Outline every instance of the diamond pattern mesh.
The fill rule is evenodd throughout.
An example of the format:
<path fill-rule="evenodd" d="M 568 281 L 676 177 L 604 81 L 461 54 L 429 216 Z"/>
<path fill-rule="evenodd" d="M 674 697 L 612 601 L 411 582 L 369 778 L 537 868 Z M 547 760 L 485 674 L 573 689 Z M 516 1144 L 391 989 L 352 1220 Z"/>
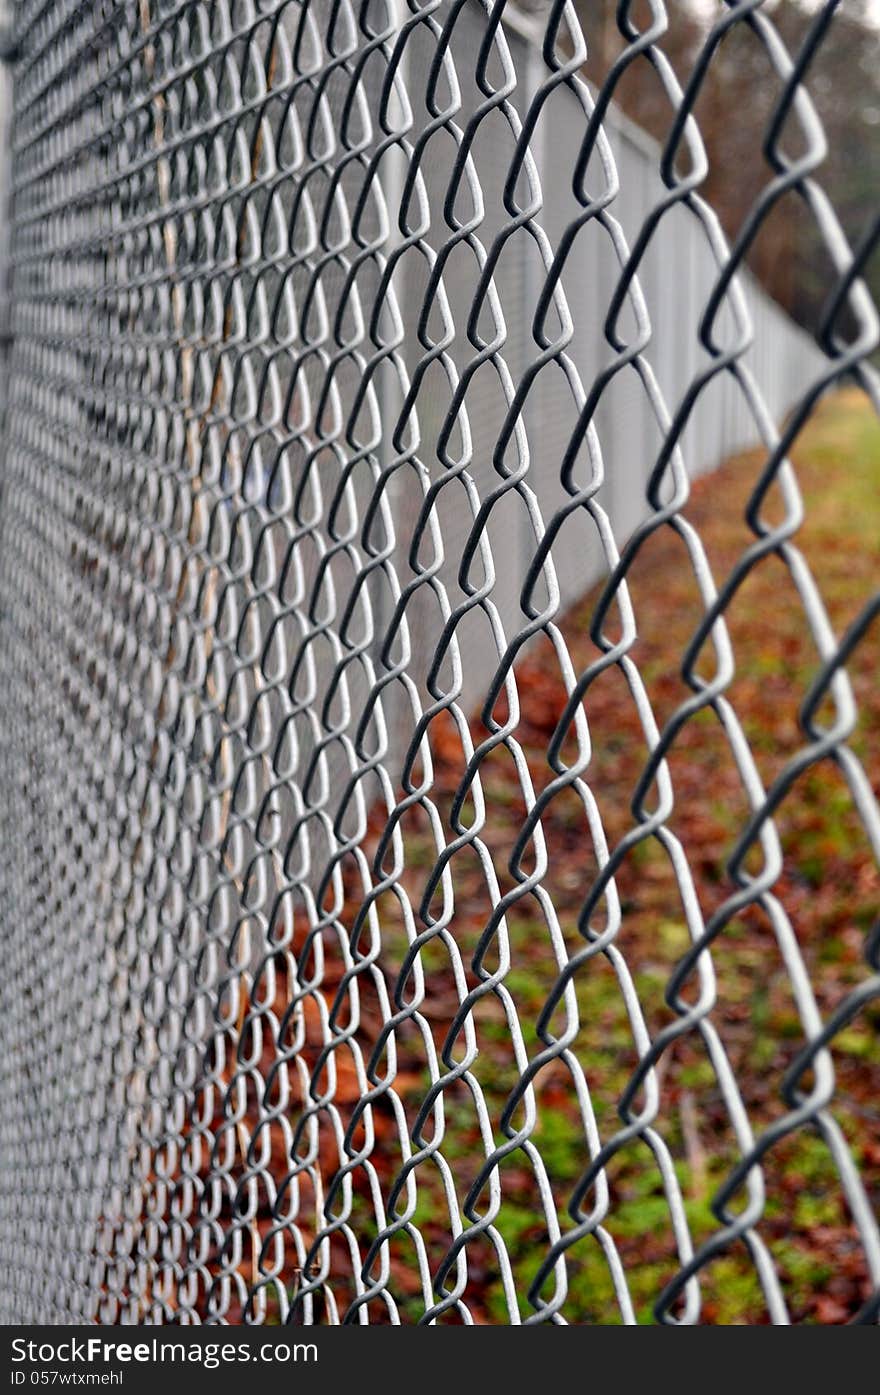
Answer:
<path fill-rule="evenodd" d="M 520 10 L 486 0 L 25 0 L 16 7 L 11 172 L 11 345 L 7 359 L 0 529 L 0 899 L 3 936 L 0 1239 L 4 1321 L 299 1323 L 712 1321 L 724 1288 L 757 1320 L 788 1321 L 797 1277 L 773 1186 L 780 1157 L 803 1179 L 810 1160 L 844 1209 L 844 1254 L 860 1285 L 848 1315 L 876 1319 L 880 1280 L 875 1151 L 840 1117 L 835 1046 L 870 1017 L 880 986 L 875 880 L 865 871 L 855 970 L 836 998 L 823 991 L 808 910 L 784 896 L 786 815 L 815 771 L 826 771 L 870 862 L 880 854 L 880 816 L 849 669 L 870 642 L 876 596 L 839 627 L 823 599 L 821 570 L 797 539 L 805 509 L 793 450 L 843 381 L 877 404 L 877 314 L 861 275 L 874 243 L 851 247 L 820 182 L 826 144 L 808 86 L 835 5 L 822 8 L 795 54 L 755 0 L 717 7 L 692 70 L 682 78 L 664 55 L 664 4 L 618 6 L 619 55 L 598 92 L 584 81 L 585 37 L 571 2 Z M 744 26 L 765 54 L 777 104 L 765 139 L 766 187 L 731 244 L 702 193 L 708 157 L 693 110 L 726 33 Z M 743 715 L 733 615 L 744 591 L 771 572 L 813 654 L 786 750 Z M 818 228 L 832 269 L 824 319 L 810 338 L 763 294 L 744 263 L 776 203 L 787 198 Z M 619 82 L 642 71 L 669 107 L 663 147 L 634 131 L 614 106 Z M 787 994 L 788 1054 L 746 1076 L 778 1025 L 740 1011 L 747 976 Z M 687 820 L 714 780 L 732 818 L 709 886 L 699 832 Z M 738 510 L 706 470 L 740 453 Z M 741 524 L 727 556 L 709 556 L 707 517 Z M 642 590 L 669 594 L 670 629 L 643 619 Z M 760 939 L 758 961 L 737 956 L 743 923 Z M 635 761 L 629 788 L 608 776 L 610 759 Z M 786 633 L 770 619 L 766 651 L 785 656 Z M 659 889 L 646 912 L 630 886 Z"/>

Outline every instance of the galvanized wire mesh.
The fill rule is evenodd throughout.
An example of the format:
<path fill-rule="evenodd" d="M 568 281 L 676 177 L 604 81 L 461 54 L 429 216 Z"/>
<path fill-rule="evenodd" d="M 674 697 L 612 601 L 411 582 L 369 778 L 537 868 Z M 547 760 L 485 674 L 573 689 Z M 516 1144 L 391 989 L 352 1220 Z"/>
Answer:
<path fill-rule="evenodd" d="M 872 238 L 853 251 L 816 176 L 827 153 L 807 81 L 835 5 L 817 11 L 802 51 L 791 54 L 756 0 L 719 7 L 692 73 L 682 79 L 664 58 L 665 7 L 619 5 L 622 52 L 598 94 L 581 79 L 586 48 L 574 6 L 555 0 L 524 15 L 490 0 L 91 0 L 22 0 L 14 19 L 10 300 L 0 530 L 0 901 L 3 933 L 0 1244 L 4 1321 L 434 1322 L 634 1320 L 631 1265 L 617 1234 L 620 1159 L 634 1156 L 669 1235 L 646 1286 L 660 1320 L 700 1322 L 712 1266 L 735 1251 L 773 1322 L 789 1317 L 784 1268 L 766 1234 L 765 1169 L 776 1148 L 808 1132 L 826 1149 L 864 1268 L 862 1319 L 878 1314 L 880 1243 L 870 1177 L 835 1114 L 834 1041 L 880 991 L 879 936 L 866 928 L 862 978 L 823 1016 L 800 928 L 776 892 L 783 861 L 777 818 L 804 771 L 832 762 L 876 859 L 880 818 L 869 776 L 848 741 L 857 719 L 847 666 L 878 610 L 875 597 L 840 636 L 796 537 L 803 506 L 789 452 L 827 390 L 846 378 L 877 399 L 877 314 L 860 276 Z M 742 585 L 771 561 L 782 566 L 817 654 L 800 709 L 800 748 L 766 781 L 731 695 L 737 664 L 726 621 Z M 719 42 L 743 25 L 765 52 L 778 97 L 764 149 L 769 182 L 731 247 L 701 193 L 706 155 L 692 111 Z M 793 998 L 797 1039 L 770 1118 L 753 1119 L 728 1051 L 715 971 L 717 948 L 745 912 L 759 912 Z M 741 784 L 745 807 L 716 904 L 702 903 L 687 841 L 677 834 L 672 752 L 708 715 Z M 687 692 L 661 721 L 640 663 L 630 576 L 660 534 L 676 537 L 700 610 L 688 650 L 665 654 Z M 775 202 L 796 196 L 821 232 L 834 275 L 814 344 L 757 289 L 743 262 Z M 688 948 L 665 967 L 666 1018 L 652 1021 L 617 882 L 623 863 L 648 847 L 662 860 Z M 746 510 L 751 539 L 719 577 L 688 514 L 692 477 L 755 443 L 762 450 Z M 624 834 L 610 841 L 593 767 L 589 700 L 609 674 L 645 748 Z M 724 1174 L 699 1222 L 679 1149 L 689 1099 L 674 1084 L 680 1043 L 700 1054 L 724 1123 Z M 520 660 L 540 650 L 566 694 L 537 771 L 520 740 Z M 591 983 L 613 993 L 628 1083 L 602 1111 L 602 1063 L 586 1046 Z M 636 63 L 666 93 L 669 139 L 656 149 L 614 112 L 617 82 Z M 564 804 L 583 874 L 564 907 L 544 827 Z M 596 581 L 590 664 L 574 665 L 562 613 Z M 506 844 L 486 770 L 501 759 L 512 773 L 523 815 Z M 520 996 L 524 974 L 542 974 L 543 1009 L 529 1020 Z"/>

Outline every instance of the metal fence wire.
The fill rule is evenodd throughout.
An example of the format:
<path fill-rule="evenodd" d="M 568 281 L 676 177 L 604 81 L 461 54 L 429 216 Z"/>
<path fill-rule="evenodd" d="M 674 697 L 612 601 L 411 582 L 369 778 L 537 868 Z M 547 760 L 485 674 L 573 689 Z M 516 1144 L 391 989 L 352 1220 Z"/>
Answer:
<path fill-rule="evenodd" d="M 21 0 L 9 33 L 9 262 L 0 534 L 0 1035 L 0 1312 L 4 1321 L 390 1323 L 713 1321 L 799 1319 L 806 1289 L 826 1296 L 826 1319 L 876 1320 L 880 1303 L 877 1116 L 852 1083 L 876 1070 L 878 807 L 849 670 L 870 639 L 876 596 L 839 627 L 822 595 L 822 556 L 806 549 L 796 446 L 843 382 L 878 405 L 878 318 L 862 273 L 874 243 L 850 244 L 821 182 L 827 144 L 809 87 L 837 5 L 816 7 L 794 52 L 761 0 L 704 6 L 701 48 L 686 74 L 664 56 L 669 14 L 660 0 L 616 7 L 617 53 L 599 90 L 584 80 L 590 7 L 449 0 Z M 708 159 L 694 110 L 725 42 L 742 29 L 762 56 L 773 100 L 761 150 L 766 179 L 733 241 L 702 195 Z M 869 860 L 854 893 L 849 976 L 829 995 L 815 890 L 789 898 L 787 816 L 820 770 Z M 808 335 L 768 298 L 744 263 L 777 205 L 787 198 L 817 229 L 827 260 L 827 309 Z M 742 595 L 772 570 L 763 684 L 786 662 L 785 601 L 813 661 L 794 676 L 793 742 L 780 752 L 743 709 L 734 618 Z M 639 73 L 667 104 L 666 139 L 657 146 L 618 111 L 618 86 Z M 826 457 L 823 501 L 842 495 L 855 446 Z M 722 808 L 707 850 L 689 813 L 715 791 Z M 733 529 L 727 553 L 709 555 L 715 520 Z M 667 624 L 646 617 L 668 590 Z"/>

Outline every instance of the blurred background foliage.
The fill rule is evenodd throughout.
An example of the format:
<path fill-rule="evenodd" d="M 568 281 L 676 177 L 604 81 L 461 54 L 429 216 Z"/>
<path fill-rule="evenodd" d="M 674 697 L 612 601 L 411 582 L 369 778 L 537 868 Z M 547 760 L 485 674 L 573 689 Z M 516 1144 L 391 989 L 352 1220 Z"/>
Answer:
<path fill-rule="evenodd" d="M 814 177 L 833 205 L 853 247 L 877 229 L 880 178 L 880 8 L 875 0 L 842 0 L 806 69 L 805 82 L 825 132 L 828 152 Z M 717 212 L 727 237 L 733 242 L 774 172 L 767 159 L 757 159 L 783 86 L 749 20 L 731 26 L 708 66 L 694 110 L 705 145 L 710 170 L 700 192 Z M 775 204 L 750 249 L 746 260 L 768 292 L 808 330 L 815 330 L 834 275 L 826 246 L 800 195 L 789 191 Z M 709 0 L 671 0 L 666 6 L 668 26 L 659 44 L 684 89 L 711 28 L 727 7 Z M 615 93 L 618 104 L 639 125 L 663 143 L 671 130 L 674 112 L 649 54 L 640 55 L 624 71 Z M 627 44 L 618 26 L 618 0 L 575 0 L 588 49 L 586 77 L 598 84 Z M 814 25 L 825 21 L 828 7 L 799 0 L 765 0 L 756 13 L 772 22 L 793 58 L 800 52 Z M 783 147 L 788 158 L 798 158 L 805 144 L 793 115 L 784 128 Z M 643 32 L 653 20 L 646 0 L 626 8 L 630 19 Z M 865 274 L 876 301 L 880 298 L 880 257 L 874 252 Z"/>

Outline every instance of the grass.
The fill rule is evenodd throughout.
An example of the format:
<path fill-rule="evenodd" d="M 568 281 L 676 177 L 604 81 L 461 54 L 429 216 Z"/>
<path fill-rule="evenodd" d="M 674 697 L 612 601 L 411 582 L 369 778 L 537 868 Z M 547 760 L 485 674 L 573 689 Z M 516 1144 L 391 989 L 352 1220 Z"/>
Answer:
<path fill-rule="evenodd" d="M 623 917 L 611 951 L 582 961 L 571 979 L 578 1023 L 569 1060 L 555 1058 L 535 1077 L 535 1128 L 499 1166 L 500 1204 L 493 1224 L 510 1258 L 521 1318 L 535 1312 L 525 1296 L 550 1245 L 549 1221 L 572 1234 L 571 1197 L 591 1158 L 585 1118 L 574 1084 L 588 1100 L 603 1144 L 621 1129 L 620 1101 L 639 1058 L 625 996 L 631 977 L 651 1037 L 676 1019 L 663 996 L 671 973 L 690 943 L 679 880 L 661 841 L 650 837 L 634 845 L 615 876 Z M 690 1030 L 664 1052 L 658 1068 L 659 1107 L 650 1132 L 621 1144 L 605 1168 L 606 1197 L 593 1190 L 581 1199 L 584 1211 L 599 1203 L 605 1232 L 577 1237 L 565 1252 L 567 1290 L 561 1311 L 569 1321 L 607 1323 L 625 1319 L 607 1256 L 614 1247 L 623 1265 L 635 1320 L 651 1323 L 657 1296 L 681 1266 L 662 1169 L 674 1178 L 695 1248 L 717 1236 L 721 1227 L 711 1202 L 742 1152 L 701 1032 Z M 447 1085 L 442 1147 L 461 1206 L 486 1157 L 473 1096 L 481 1095 L 497 1145 L 506 1098 L 519 1079 L 514 1044 L 531 1060 L 544 1048 L 537 1027 L 558 974 L 557 955 L 574 956 L 586 947 L 579 916 L 600 864 L 581 799 L 569 788 L 552 798 L 541 821 L 549 861 L 543 883 L 557 921 L 533 892 L 516 896 L 506 916 L 507 991 L 519 1025 L 516 1041 L 499 994 L 479 998 L 472 1014 L 478 1052 L 466 1078 Z M 777 811 L 784 866 L 774 885 L 823 1016 L 867 978 L 866 937 L 880 910 L 880 879 L 850 790 L 838 767 L 827 758 L 802 774 Z M 840 635 L 875 588 L 880 557 L 880 425 L 865 398 L 843 391 L 823 402 L 797 442 L 792 459 L 807 512 L 795 542 L 820 583 L 833 629 Z M 786 1133 L 764 1158 L 765 1202 L 755 1235 L 772 1256 L 789 1314 L 797 1322 L 846 1322 L 867 1298 L 872 1283 L 827 1137 L 808 1125 Z M 712 949 L 717 994 L 711 1016 L 756 1135 L 784 1115 L 782 1080 L 806 1038 L 785 952 L 766 908 L 751 904 L 727 923 Z M 798 711 L 820 662 L 788 564 L 770 554 L 749 574 L 725 613 L 737 671 L 727 691 L 766 788 L 805 742 Z M 738 768 L 717 715 L 705 710 L 684 724 L 669 755 L 676 804 L 666 825 L 685 852 L 704 919 L 735 890 L 726 865 L 749 812 Z M 687 555 L 676 532 L 667 527 L 647 542 L 628 578 L 639 633 L 633 651 L 660 727 L 691 694 L 678 666 L 703 612 Z M 647 752 L 635 705 L 620 670 L 604 672 L 584 695 L 593 753 L 585 774 L 612 849 L 633 826 L 631 801 Z M 832 1043 L 837 1086 L 830 1114 L 852 1153 L 873 1206 L 880 1200 L 880 1008 L 869 1002 Z M 744 517 L 764 460 L 758 451 L 742 454 L 694 485 L 685 513 L 704 543 L 716 582 L 721 583 L 754 539 Z M 539 636 L 516 669 L 521 711 L 515 734 L 537 792 L 552 780 L 546 751 L 567 695 L 551 644 Z M 761 1323 L 771 1316 L 749 1247 L 738 1240 L 700 1270 L 700 1320 L 712 1323 Z M 501 745 L 486 757 L 479 771 L 490 817 L 483 835 L 503 892 L 517 890 L 508 866 L 527 808 L 511 754 Z M 449 927 L 471 989 L 479 984 L 473 958 L 492 908 L 485 873 L 467 844 L 451 860 L 456 907 Z M 877 792 L 880 721 L 877 626 L 857 648 L 847 669 L 860 713 L 850 743 Z M 421 950 L 426 993 L 420 1009 L 438 1051 L 462 1058 L 463 1040 L 446 1041 L 458 1000 L 450 950 L 438 936 Z M 466 1246 L 467 1282 L 463 1297 L 475 1322 L 507 1322 L 511 1316 L 493 1236 L 476 1225 Z M 417 1221 L 434 1274 L 453 1240 L 441 1169 L 430 1157 L 417 1167 Z M 453 724 L 441 717 L 429 728 L 435 768 L 434 799 L 446 834 L 464 760 Z M 417 805 L 402 824 L 406 856 L 402 887 L 416 912 L 436 857 L 428 819 Z M 398 1089 L 411 1130 L 430 1078 L 425 1044 L 411 1023 L 398 1030 Z M 388 1287 L 405 1322 L 425 1312 L 410 1237 L 399 1235 L 390 1244 Z M 408 947 L 403 919 L 389 895 L 379 903 L 384 978 L 392 990 Z M 371 1167 L 385 1196 L 402 1161 L 396 1124 L 377 1109 Z M 598 654 L 590 635 L 595 591 L 560 622 L 576 671 L 584 671 Z M 367 1241 L 377 1231 L 366 1168 L 352 1171 L 352 1224 Z M 383 1018 L 363 978 L 362 1037 L 367 1053 Z M 360 1096 L 354 1072 L 338 1079 L 335 1104 L 344 1123 Z M 350 1273 L 352 1255 L 341 1237 L 333 1241 L 333 1268 Z M 359 904 L 355 883 L 342 922 L 350 926 Z M 498 937 L 485 955 L 487 970 L 499 964 Z M 491 1193 L 483 1187 L 474 1214 L 486 1215 Z M 319 1048 L 307 1025 L 303 1061 Z M 370 1320 L 388 1320 L 384 1303 L 373 1301 Z M 779 518 L 780 501 L 770 496 L 765 512 Z M 708 649 L 697 668 L 710 673 L 714 661 Z M 600 927 L 609 907 L 601 902 L 592 921 Z M 330 946 L 325 985 L 335 982 Z M 487 735 L 475 717 L 474 743 Z"/>
<path fill-rule="evenodd" d="M 864 936 L 879 907 L 877 873 L 848 786 L 828 761 L 811 768 L 783 803 L 778 819 L 786 863 L 774 890 L 789 915 L 822 1012 L 865 977 Z M 792 454 L 807 513 L 796 542 L 819 579 L 833 625 L 839 634 L 869 596 L 880 559 L 880 427 L 869 405 L 855 393 L 841 393 L 823 404 Z M 792 1318 L 841 1321 L 859 1307 L 870 1285 L 829 1147 L 816 1133 L 804 1128 L 786 1137 L 766 1160 L 767 1204 L 758 1232 L 774 1256 Z M 804 741 L 797 710 L 819 663 L 788 568 L 770 555 L 743 584 L 726 614 L 737 670 L 728 692 L 767 786 Z M 756 1133 L 783 1113 L 781 1078 L 805 1037 L 786 966 L 765 913 L 753 906 L 728 926 L 713 951 L 719 995 L 712 1019 L 723 1040 Z M 710 1200 L 739 1154 L 715 1072 L 699 1034 L 691 1032 L 663 1057 L 661 1106 L 655 1126 L 672 1158 L 695 1245 L 719 1231 Z M 669 758 L 677 805 L 669 825 L 684 846 L 706 916 L 733 890 L 724 866 L 747 814 L 738 771 L 716 717 L 707 711 L 686 725 Z M 652 1034 L 673 1019 L 662 995 L 671 970 L 689 942 L 678 887 L 664 850 L 651 839 L 635 846 L 616 878 L 625 913 L 618 938 Z M 661 723 L 689 693 L 676 668 L 701 612 L 684 550 L 670 529 L 650 540 L 630 576 L 639 636 L 634 652 Z M 651 1322 L 657 1293 L 678 1267 L 667 1198 L 651 1148 L 636 1139 L 611 1160 L 606 1224 L 626 1268 L 636 1318 Z M 574 975 L 579 1027 L 575 1044 L 603 1142 L 620 1128 L 618 1105 L 637 1058 L 618 975 L 600 955 Z M 612 847 L 632 825 L 630 802 L 646 749 L 634 708 L 619 674 L 607 674 L 588 691 L 585 704 L 594 749 L 588 775 Z M 839 1087 L 835 1112 L 874 1190 L 877 1184 L 877 1017 L 868 1008 L 833 1043 Z M 763 458 L 753 451 L 695 485 L 686 513 L 703 540 L 717 581 L 722 581 L 752 539 L 743 516 Z M 583 1122 L 566 1068 L 557 1062 L 538 1082 L 535 1142 L 544 1161 L 564 1231 L 571 1191 L 589 1160 Z M 569 954 L 582 945 L 576 918 L 597 867 L 579 799 L 565 793 L 551 803 L 543 822 L 551 862 L 546 878 Z M 507 918 L 511 967 L 506 976 L 530 1058 L 541 1048 L 536 1026 L 557 973 L 548 926 L 537 899 L 524 896 Z M 548 782 L 546 745 L 566 696 L 552 650 L 539 640 L 516 672 L 523 714 L 516 733 L 538 790 Z M 518 1291 L 523 1295 L 548 1245 L 533 1169 L 521 1149 L 502 1170 L 503 1204 L 496 1223 L 512 1256 Z M 702 1276 L 702 1320 L 727 1323 L 767 1321 L 767 1304 L 747 1248 L 741 1242 L 715 1259 Z M 568 1294 L 562 1311 L 570 1320 L 606 1322 L 621 1317 L 607 1261 L 594 1235 L 568 1251 Z M 480 1054 L 472 1067 L 496 1129 L 507 1093 L 517 1080 L 507 1022 L 495 999 L 475 1011 Z M 512 762 L 503 748 L 488 756 L 480 773 L 491 814 L 492 855 L 501 879 L 526 808 Z M 861 714 L 851 745 L 877 778 L 877 636 L 869 634 L 849 667 Z M 467 964 L 485 922 L 489 900 L 480 870 L 465 850 L 453 863 L 458 911 L 452 929 Z M 447 1121 L 446 1152 L 464 1189 L 483 1159 L 473 1109 L 465 1099 Z M 508 1320 L 500 1273 L 479 1241 L 466 1299 L 478 1320 Z M 595 593 L 568 614 L 561 626 L 577 670 L 596 658 L 589 632 Z M 434 853 L 426 834 L 407 836 L 407 875 L 414 902 Z M 441 811 L 461 774 L 452 732 L 437 743 Z M 445 951 L 430 964 L 427 995 L 451 991 Z M 388 975 L 400 950 L 390 938 L 385 945 Z"/>

